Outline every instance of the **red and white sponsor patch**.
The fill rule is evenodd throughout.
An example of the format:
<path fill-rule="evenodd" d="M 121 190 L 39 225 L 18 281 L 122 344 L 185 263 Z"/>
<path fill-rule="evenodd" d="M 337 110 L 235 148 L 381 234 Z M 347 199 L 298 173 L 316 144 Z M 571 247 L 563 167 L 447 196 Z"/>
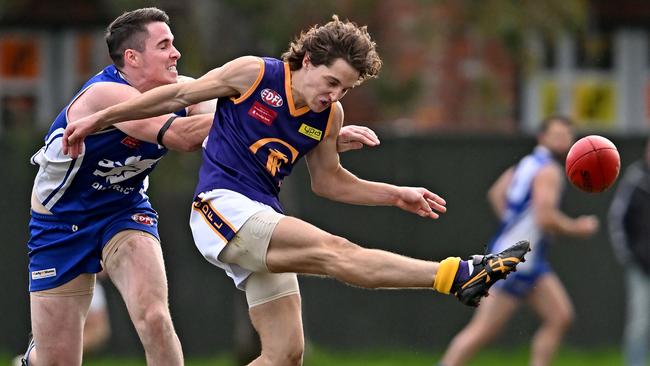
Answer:
<path fill-rule="evenodd" d="M 248 114 L 252 117 L 265 124 L 269 126 L 273 123 L 277 116 L 277 112 L 271 109 L 256 101 L 255 101 L 250 109 L 249 108 Z"/>
<path fill-rule="evenodd" d="M 138 214 L 140 213 L 132 215 L 132 220 L 138 223 L 150 226 L 154 225 L 156 221 L 156 219 L 148 216 L 144 214 Z"/>
<path fill-rule="evenodd" d="M 121 142 L 122 144 L 134 149 L 139 147 L 141 143 L 141 141 L 130 136 L 126 136 Z"/>
<path fill-rule="evenodd" d="M 283 105 L 283 100 L 279 93 L 271 89 L 266 88 L 262 90 L 260 94 L 263 101 L 267 104 L 273 107 L 279 107 Z"/>

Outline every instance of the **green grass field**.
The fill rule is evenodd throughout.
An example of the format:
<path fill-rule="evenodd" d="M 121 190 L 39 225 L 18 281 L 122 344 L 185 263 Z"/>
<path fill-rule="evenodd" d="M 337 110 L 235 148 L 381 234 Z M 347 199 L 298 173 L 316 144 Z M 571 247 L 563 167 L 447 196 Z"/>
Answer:
<path fill-rule="evenodd" d="M 315 348 L 310 351 L 305 360 L 305 366 L 360 366 L 364 365 L 383 366 L 434 366 L 441 354 L 437 353 L 413 352 L 398 351 L 370 351 L 348 352 L 332 351 L 319 348 Z M 622 364 L 621 356 L 619 350 L 583 350 L 563 349 L 556 358 L 553 364 L 555 366 L 609 366 Z M 520 365 L 528 365 L 528 349 L 519 349 L 513 352 L 503 349 L 492 351 L 483 351 L 467 366 Z M 85 361 L 83 366 L 145 366 L 144 360 L 135 358 L 112 358 L 102 357 Z M 186 366 L 235 366 L 231 356 L 225 355 L 219 357 L 199 359 L 187 359 Z M 0 356 L 0 365 L 9 365 L 12 358 L 5 354 Z"/>

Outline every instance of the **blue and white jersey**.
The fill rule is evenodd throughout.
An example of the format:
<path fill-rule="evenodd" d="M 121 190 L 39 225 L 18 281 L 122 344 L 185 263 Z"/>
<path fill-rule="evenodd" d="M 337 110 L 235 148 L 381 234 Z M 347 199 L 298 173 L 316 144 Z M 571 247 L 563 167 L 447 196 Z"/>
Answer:
<path fill-rule="evenodd" d="M 328 133 L 333 114 L 331 106 L 322 112 L 313 112 L 306 106 L 299 109 L 295 108 L 291 87 L 291 72 L 288 64 L 273 58 L 260 59 L 261 69 L 257 79 L 248 91 L 238 98 L 219 98 L 213 124 L 208 137 L 203 146 L 203 159 L 195 195 L 217 189 L 226 189 L 240 193 L 249 198 L 267 205 L 281 213 L 282 209 L 278 197 L 283 179 L 291 173 L 293 166 L 306 154 L 318 145 Z"/>
<path fill-rule="evenodd" d="M 84 153 L 75 160 L 63 154 L 61 138 L 68 123 L 68 110 L 71 104 L 95 83 L 108 82 L 128 84 L 114 65 L 110 65 L 86 82 L 72 100 L 57 116 L 45 137 L 45 145 L 31 157 L 32 164 L 40 166 L 34 184 L 34 192 L 38 200 L 53 214 L 72 222 L 82 222 L 96 216 L 119 212 L 144 202 L 148 202 L 146 191 L 148 174 L 167 151 L 164 147 L 132 138 L 116 128 L 112 127 L 89 136 L 85 140 Z"/>
<path fill-rule="evenodd" d="M 547 239 L 537 224 L 535 214 L 532 208 L 532 199 L 533 181 L 539 172 L 544 166 L 554 163 L 551 153 L 548 149 L 542 146 L 537 146 L 532 153 L 526 156 L 517 164 L 511 181 L 506 193 L 507 207 L 501 223 L 500 229 L 490 245 L 489 253 L 497 253 L 521 240 L 529 240 L 531 245 L 531 252 L 526 255 L 526 262 L 519 264 L 517 268 L 517 275 L 523 275 L 535 271 L 545 260 Z"/>

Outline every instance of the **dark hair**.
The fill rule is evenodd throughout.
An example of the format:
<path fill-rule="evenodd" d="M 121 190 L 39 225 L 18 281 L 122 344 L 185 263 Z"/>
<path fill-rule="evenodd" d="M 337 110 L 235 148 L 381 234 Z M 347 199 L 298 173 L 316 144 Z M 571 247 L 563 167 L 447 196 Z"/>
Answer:
<path fill-rule="evenodd" d="M 550 126 L 553 122 L 559 122 L 569 127 L 573 127 L 574 124 L 572 120 L 568 117 L 560 115 L 551 115 L 541 121 L 539 131 L 537 131 L 541 134 L 547 132 Z"/>
<path fill-rule="evenodd" d="M 304 56 L 308 52 L 311 63 L 316 66 L 324 65 L 329 67 L 337 59 L 343 59 L 360 74 L 358 83 L 377 76 L 381 67 L 382 62 L 376 50 L 376 43 L 371 39 L 366 26 L 360 27 L 356 24 L 347 20 L 342 22 L 337 15 L 333 15 L 331 21 L 322 26 L 314 25 L 307 31 L 302 33 L 291 42 L 288 50 L 282 55 L 282 59 L 288 62 L 291 70 L 301 69 Z"/>
<path fill-rule="evenodd" d="M 153 6 L 148 8 L 143 8 L 124 13 L 115 19 L 107 28 L 105 34 L 105 38 L 108 48 L 109 54 L 115 65 L 119 68 L 124 67 L 124 61 L 123 57 L 125 49 L 133 49 L 143 53 L 145 46 L 145 41 L 148 36 L 147 25 L 153 22 L 163 22 L 169 25 L 169 16 L 163 11 Z"/>

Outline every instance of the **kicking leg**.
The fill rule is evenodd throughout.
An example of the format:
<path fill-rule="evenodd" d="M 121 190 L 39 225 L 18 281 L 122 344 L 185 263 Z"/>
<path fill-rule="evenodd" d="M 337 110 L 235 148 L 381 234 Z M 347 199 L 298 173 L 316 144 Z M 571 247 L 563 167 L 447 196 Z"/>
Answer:
<path fill-rule="evenodd" d="M 279 221 L 273 233 L 266 257 L 268 269 L 272 272 L 292 272 L 330 276 L 349 284 L 366 288 L 431 288 L 440 263 L 411 258 L 382 250 L 364 248 L 351 242 L 344 238 L 332 235 L 312 225 L 293 217 L 285 217 Z"/>
<path fill-rule="evenodd" d="M 503 278 L 515 268 L 529 249 L 529 243 L 525 241 L 520 242 L 503 252 L 496 255 L 474 257 L 471 262 L 475 270 L 469 269 L 463 279 L 456 276 L 462 264 L 468 266 L 467 262 L 461 262 L 459 258 L 449 258 L 440 263 L 416 259 L 381 250 L 364 248 L 345 239 L 328 233 L 299 219 L 291 217 L 283 217 L 274 229 L 266 257 L 268 269 L 272 272 L 292 272 L 330 276 L 352 285 L 367 288 L 433 288 L 444 293 L 453 292 L 465 304 L 476 306 L 479 299 L 487 293 L 487 289 L 496 281 Z"/>

